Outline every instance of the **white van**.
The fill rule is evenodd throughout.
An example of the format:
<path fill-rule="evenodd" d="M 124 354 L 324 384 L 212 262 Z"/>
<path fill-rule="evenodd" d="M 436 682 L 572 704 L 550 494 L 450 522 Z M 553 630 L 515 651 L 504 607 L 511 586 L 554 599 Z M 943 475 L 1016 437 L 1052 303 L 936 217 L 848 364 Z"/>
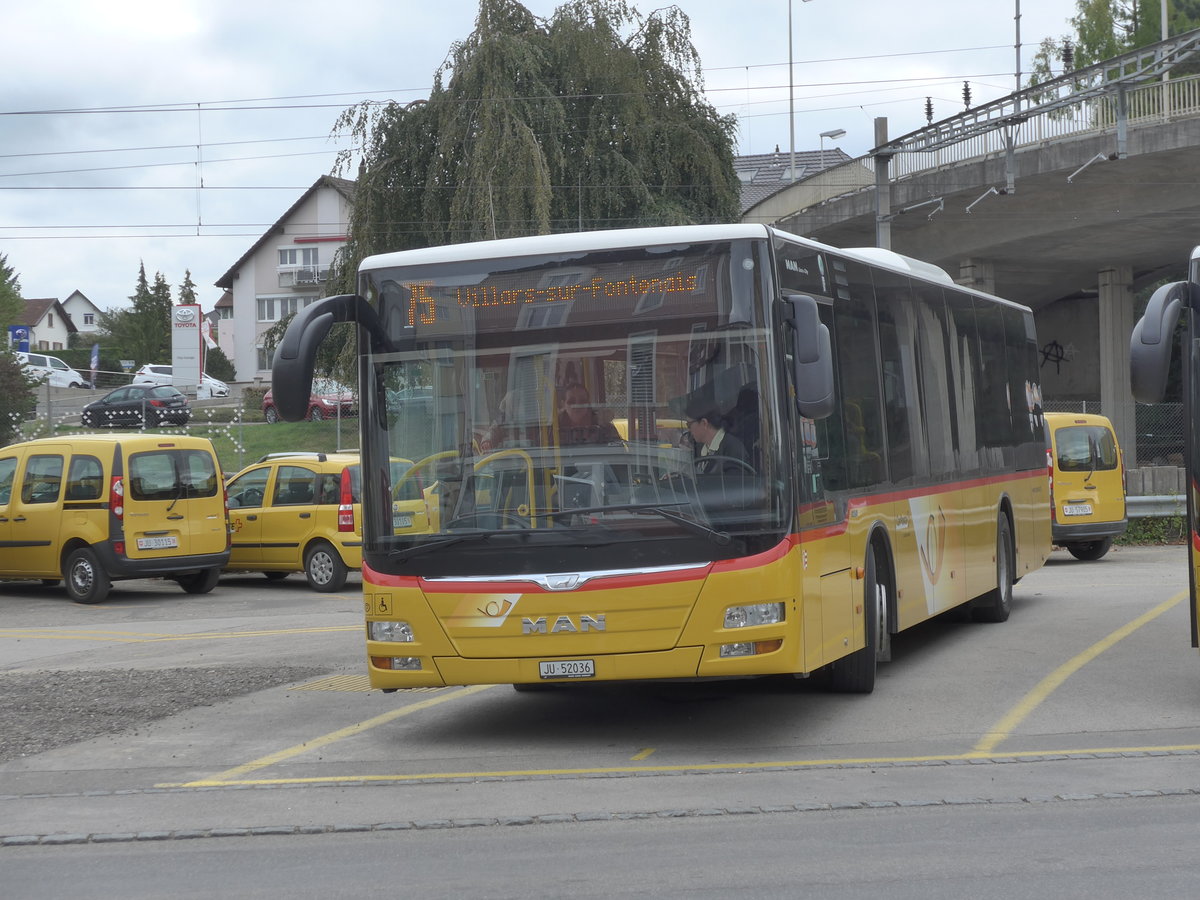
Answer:
<path fill-rule="evenodd" d="M 41 381 L 48 380 L 50 385 L 54 387 L 79 388 L 91 387 L 90 381 L 59 358 L 36 352 L 17 352 L 15 355 L 22 364 L 27 374 Z"/>

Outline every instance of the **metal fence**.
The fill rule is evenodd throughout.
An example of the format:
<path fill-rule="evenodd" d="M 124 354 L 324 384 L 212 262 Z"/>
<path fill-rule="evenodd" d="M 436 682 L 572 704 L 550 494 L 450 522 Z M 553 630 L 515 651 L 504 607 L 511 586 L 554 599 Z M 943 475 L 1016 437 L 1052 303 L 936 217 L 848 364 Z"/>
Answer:
<path fill-rule="evenodd" d="M 189 396 L 187 421 L 180 424 L 169 422 L 158 423 L 152 411 L 148 410 L 135 421 L 108 422 L 103 415 L 94 416 L 91 425 L 83 423 L 84 408 L 117 388 L 131 383 L 132 374 L 103 372 L 96 390 L 53 387 L 44 382 L 35 389 L 37 406 L 27 418 L 13 420 L 12 441 L 58 436 L 93 431 L 107 431 L 107 425 L 125 430 L 185 434 L 208 438 L 231 449 L 232 458 L 222 460 L 224 465 L 239 468 L 254 461 L 246 456 L 248 428 L 270 428 L 264 413 L 262 399 L 263 389 L 233 387 L 228 397 L 197 399 Z M 358 447 L 357 402 L 351 408 L 335 402 L 312 416 L 327 419 L 336 450 Z M 280 446 L 278 450 L 298 449 Z"/>

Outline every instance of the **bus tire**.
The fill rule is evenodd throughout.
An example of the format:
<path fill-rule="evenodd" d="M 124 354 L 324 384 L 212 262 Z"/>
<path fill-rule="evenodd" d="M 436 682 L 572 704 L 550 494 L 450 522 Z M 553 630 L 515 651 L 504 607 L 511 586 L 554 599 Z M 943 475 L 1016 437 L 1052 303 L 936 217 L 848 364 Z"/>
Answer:
<path fill-rule="evenodd" d="M 63 568 L 63 572 L 68 594 L 74 602 L 86 604 L 99 603 L 105 599 L 111 587 L 111 580 L 100 564 L 94 552 L 88 547 L 80 547 L 69 553 Z"/>
<path fill-rule="evenodd" d="M 311 588 L 319 592 L 337 592 L 343 588 L 347 580 L 348 570 L 336 549 L 326 541 L 317 541 L 308 548 L 305 555 L 305 575 Z"/>
<path fill-rule="evenodd" d="M 887 616 L 886 590 L 881 591 L 877 575 L 876 551 L 870 548 L 866 559 L 864 581 L 864 626 L 866 634 L 866 643 L 864 647 L 830 664 L 828 685 L 830 691 L 838 693 L 872 693 L 875 684 L 881 633 L 887 635 Z"/>
<path fill-rule="evenodd" d="M 998 623 L 1008 621 L 1011 609 L 1015 564 L 1015 557 L 1011 527 L 1007 515 L 1003 512 L 999 512 L 997 520 L 996 561 L 997 587 L 977 600 L 972 610 L 975 621 Z"/>

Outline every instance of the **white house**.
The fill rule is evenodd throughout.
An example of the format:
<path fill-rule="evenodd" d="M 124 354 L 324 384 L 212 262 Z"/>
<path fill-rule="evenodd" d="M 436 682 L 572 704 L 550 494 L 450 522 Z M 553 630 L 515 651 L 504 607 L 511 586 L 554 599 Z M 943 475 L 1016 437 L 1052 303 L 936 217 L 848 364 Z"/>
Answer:
<path fill-rule="evenodd" d="M 91 336 L 99 330 L 99 319 L 100 311 L 80 290 L 74 290 L 62 303 L 62 307 L 79 333 L 85 336 Z"/>
<path fill-rule="evenodd" d="M 355 182 L 322 175 L 215 284 L 227 292 L 228 302 L 222 296 L 217 341 L 234 365 L 238 382 L 269 378 L 271 358 L 262 345 L 262 335 L 279 319 L 306 306 L 323 295 L 329 267 L 336 252 L 345 243 Z"/>
<path fill-rule="evenodd" d="M 25 319 L 24 324 L 30 328 L 29 347 L 33 350 L 52 351 L 68 348 L 70 334 L 77 330 L 61 303 L 55 298 L 25 300 Z"/>

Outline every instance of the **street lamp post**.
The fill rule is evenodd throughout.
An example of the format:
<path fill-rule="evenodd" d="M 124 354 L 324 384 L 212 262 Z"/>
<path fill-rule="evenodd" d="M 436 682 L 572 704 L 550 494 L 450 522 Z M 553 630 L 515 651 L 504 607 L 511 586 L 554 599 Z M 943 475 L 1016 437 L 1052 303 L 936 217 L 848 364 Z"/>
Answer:
<path fill-rule="evenodd" d="M 793 30 L 792 23 L 792 0 L 788 0 L 789 87 L 789 118 L 790 140 L 790 164 L 789 181 L 796 181 L 795 160 L 795 135 L 794 114 L 793 39 L 792 34 Z M 802 2 L 810 2 L 810 0 L 802 0 Z"/>
<path fill-rule="evenodd" d="M 824 140 L 827 138 L 832 140 L 836 140 L 844 137 L 847 133 L 844 129 L 838 128 L 820 133 L 820 166 L 824 169 Z"/>

